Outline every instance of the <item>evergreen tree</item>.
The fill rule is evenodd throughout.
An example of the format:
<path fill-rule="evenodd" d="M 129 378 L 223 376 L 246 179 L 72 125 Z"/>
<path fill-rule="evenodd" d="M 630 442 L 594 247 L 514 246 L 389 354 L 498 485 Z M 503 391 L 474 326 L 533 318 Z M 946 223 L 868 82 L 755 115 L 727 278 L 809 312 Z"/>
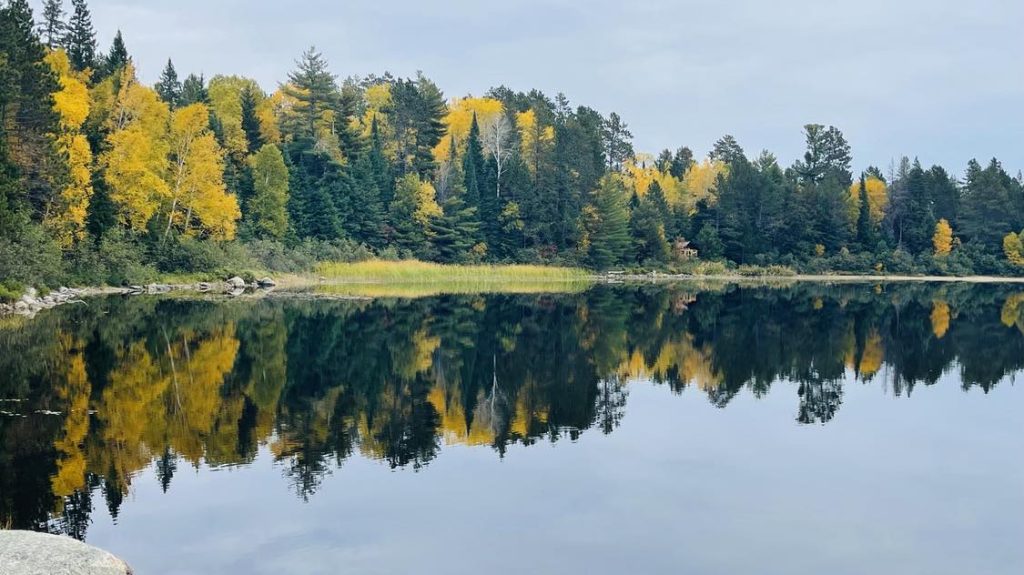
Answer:
<path fill-rule="evenodd" d="M 370 147 L 368 158 L 372 175 L 375 179 L 381 203 L 384 207 L 389 206 L 394 196 L 394 179 L 390 165 L 384 151 L 384 144 L 377 120 L 375 116 L 371 124 Z"/>
<path fill-rule="evenodd" d="M 620 170 L 625 162 L 633 157 L 635 153 L 631 141 L 633 135 L 617 113 L 612 112 L 607 120 L 602 121 L 601 136 L 604 143 L 604 152 L 609 170 L 616 171 Z"/>
<path fill-rule="evenodd" d="M 197 103 L 208 103 L 208 93 L 204 76 L 202 75 L 189 74 L 183 82 L 182 85 L 179 107 L 185 107 Z"/>
<path fill-rule="evenodd" d="M 992 253 L 997 253 L 1006 234 L 1018 230 L 1022 224 L 1018 206 L 1018 191 L 1020 187 L 1003 169 L 1001 165 L 996 159 L 992 159 L 988 166 L 982 169 L 976 161 L 972 160 L 968 167 L 964 197 L 961 208 L 961 215 L 958 230 L 969 241 Z"/>
<path fill-rule="evenodd" d="M 64 45 L 65 37 L 67 33 L 67 24 L 64 20 L 63 0 L 44 0 L 42 15 L 42 21 L 39 27 L 39 34 L 44 44 L 51 49 L 55 49 Z"/>
<path fill-rule="evenodd" d="M 246 136 L 248 152 L 252 155 L 264 145 L 264 139 L 261 131 L 261 127 L 257 112 L 257 108 L 259 104 L 259 96 L 253 86 L 247 85 L 242 90 L 240 95 L 241 113 L 241 126 Z"/>
<path fill-rule="evenodd" d="M 932 238 L 936 223 L 932 210 L 927 179 L 920 163 L 915 160 L 914 164 L 907 177 L 906 186 L 906 193 L 907 197 L 902 224 L 902 234 L 899 239 L 901 244 L 909 253 L 916 254 L 932 250 Z"/>
<path fill-rule="evenodd" d="M 130 58 L 120 29 L 116 33 L 109 52 L 104 59 L 103 66 L 103 72 L 104 76 L 111 76 L 116 74 L 129 62 Z"/>
<path fill-rule="evenodd" d="M 665 231 L 665 226 L 662 212 L 649 191 L 647 195 L 638 201 L 630 216 L 630 231 L 632 236 L 634 253 L 637 262 L 642 264 L 651 263 L 660 265 L 668 261 L 670 250 Z"/>
<path fill-rule="evenodd" d="M 86 0 L 72 0 L 73 11 L 68 24 L 67 35 L 64 42 L 73 67 L 80 72 L 97 66 L 97 46 L 96 35 L 92 24 L 91 15 Z"/>
<path fill-rule="evenodd" d="M 709 154 L 710 158 L 715 161 L 720 161 L 726 164 L 731 164 L 742 159 L 746 159 L 745 153 L 743 149 L 732 135 L 727 134 L 715 142 L 712 150 Z"/>
<path fill-rule="evenodd" d="M 874 224 L 871 217 L 869 199 L 867 191 L 865 175 L 861 174 L 859 186 L 858 202 L 857 233 L 856 238 L 859 245 L 865 250 L 869 251 L 873 249 L 877 242 L 874 232 Z"/>
<path fill-rule="evenodd" d="M 689 148 L 684 146 L 678 149 L 675 153 L 669 167 L 669 173 L 674 177 L 681 180 L 686 174 L 694 162 L 693 153 Z"/>
<path fill-rule="evenodd" d="M 463 157 L 462 173 L 464 178 L 465 198 L 465 203 L 470 207 L 479 209 L 482 195 L 481 188 L 485 177 L 484 172 L 486 161 L 483 154 L 483 148 L 480 139 L 480 132 L 476 115 L 474 112 L 466 144 L 466 150 Z"/>
<path fill-rule="evenodd" d="M 334 75 L 330 73 L 326 59 L 314 48 L 309 48 L 297 62 L 297 69 L 289 74 L 289 84 L 284 87 L 285 93 L 295 100 L 292 113 L 286 117 L 282 128 L 298 140 L 316 141 L 318 136 L 318 127 L 323 121 L 327 112 L 338 111 L 341 102 L 341 98 Z"/>
<path fill-rule="evenodd" d="M 154 88 L 160 96 L 161 100 L 168 104 L 172 110 L 177 107 L 182 98 L 182 86 L 175 68 L 171 60 L 169 58 L 158 82 L 155 84 Z"/>
<path fill-rule="evenodd" d="M 600 186 L 592 193 L 589 214 L 590 221 L 585 222 L 585 230 L 588 236 L 587 262 L 597 269 L 607 269 L 622 262 L 630 244 L 629 221 L 626 190 L 620 178 L 610 175 L 602 179 Z"/>
<path fill-rule="evenodd" d="M 59 89 L 58 81 L 50 67 L 44 60 L 45 49 L 35 32 L 32 12 L 26 0 L 12 0 L 0 8 L 0 141 L 0 158 L 6 165 L 0 167 L 8 184 L 0 186 L 7 197 L 2 203 L 7 211 L 15 211 L 28 206 L 32 207 L 31 215 L 38 220 L 44 212 L 47 202 L 54 197 L 54 186 L 62 180 L 65 168 L 63 161 L 56 155 L 53 138 L 59 130 L 59 117 L 53 108 L 53 93 Z"/>

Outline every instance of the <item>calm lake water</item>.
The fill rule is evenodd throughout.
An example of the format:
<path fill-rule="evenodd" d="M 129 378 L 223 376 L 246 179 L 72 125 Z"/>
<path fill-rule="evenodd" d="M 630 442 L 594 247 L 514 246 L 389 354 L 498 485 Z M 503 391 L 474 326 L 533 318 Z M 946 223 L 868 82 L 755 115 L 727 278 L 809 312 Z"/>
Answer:
<path fill-rule="evenodd" d="M 28 322 L 2 320 L 0 339 L 0 525 L 70 534 L 121 555 L 141 574 L 208 574 L 747 573 L 820 573 L 1024 574 L 1024 388 L 1014 380 L 1024 374 L 1024 291 L 1020 286 L 944 284 L 753 287 L 680 285 L 601 287 L 577 294 L 449 296 L 361 301 L 278 299 L 222 301 L 114 297 L 51 310 Z"/>

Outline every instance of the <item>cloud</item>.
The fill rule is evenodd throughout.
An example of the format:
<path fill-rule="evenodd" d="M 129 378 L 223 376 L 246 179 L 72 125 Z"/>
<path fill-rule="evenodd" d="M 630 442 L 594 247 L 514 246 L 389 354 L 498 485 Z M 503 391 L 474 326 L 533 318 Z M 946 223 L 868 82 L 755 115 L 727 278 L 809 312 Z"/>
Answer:
<path fill-rule="evenodd" d="M 105 45 L 120 27 L 146 81 L 155 81 L 166 58 L 172 56 L 180 72 L 233 73 L 254 77 L 268 90 L 276 88 L 303 49 L 314 44 L 324 52 L 338 76 L 390 72 L 409 76 L 422 69 L 450 95 L 479 94 L 500 83 L 521 91 L 537 87 L 552 95 L 563 91 L 572 102 L 619 114 L 629 123 L 639 149 L 654 151 L 686 145 L 703 152 L 722 134 L 733 133 L 751 154 L 768 147 L 788 163 L 802 152 L 801 125 L 810 122 L 835 124 L 848 134 L 858 167 L 887 164 L 891 158 L 908 153 L 960 173 L 969 158 L 999 156 L 1009 169 L 1023 168 L 1024 99 L 1023 48 L 1018 28 L 1024 20 L 1024 4 L 1016 0 L 874 0 L 684 1 L 587 2 L 527 0 L 499 3 L 464 0 L 433 2 L 410 0 L 295 3 L 233 0 L 221 1 L 134 2 L 93 0 L 94 21 Z"/>

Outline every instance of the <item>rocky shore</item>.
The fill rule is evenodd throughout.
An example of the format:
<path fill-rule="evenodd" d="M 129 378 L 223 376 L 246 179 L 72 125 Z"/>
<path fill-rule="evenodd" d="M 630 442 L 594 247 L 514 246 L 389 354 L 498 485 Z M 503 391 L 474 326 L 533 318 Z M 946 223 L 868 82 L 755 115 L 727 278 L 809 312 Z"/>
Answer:
<path fill-rule="evenodd" d="M 107 552 L 68 537 L 27 531 L 0 531 L 0 573 L 7 575 L 132 575 L 132 570 L 124 561 Z"/>
<path fill-rule="evenodd" d="M 10 314 L 32 316 L 41 311 L 61 305 L 74 304 L 88 305 L 83 298 L 99 295 L 152 295 L 169 293 L 173 291 L 193 291 L 203 293 L 220 293 L 232 296 L 242 295 L 247 289 L 258 290 L 268 290 L 276 287 L 277 282 L 268 276 L 248 283 L 240 277 L 235 276 L 222 282 L 204 282 L 185 284 L 165 284 L 157 283 L 119 287 L 72 288 L 62 287 L 43 296 L 34 288 L 29 288 L 17 301 L 10 303 L 0 303 L 0 315 Z"/>

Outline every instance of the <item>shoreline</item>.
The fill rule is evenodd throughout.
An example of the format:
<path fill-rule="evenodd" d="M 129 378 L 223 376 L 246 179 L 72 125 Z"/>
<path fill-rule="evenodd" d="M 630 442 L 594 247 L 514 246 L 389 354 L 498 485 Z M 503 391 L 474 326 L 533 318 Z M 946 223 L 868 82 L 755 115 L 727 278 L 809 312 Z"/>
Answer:
<path fill-rule="evenodd" d="M 281 274 L 274 277 L 269 276 L 247 283 L 236 277 L 228 280 L 215 282 L 159 283 L 121 287 L 108 286 L 64 287 L 40 297 L 32 289 L 15 302 L 0 304 L 0 317 L 12 315 L 34 317 L 38 312 L 63 305 L 85 303 L 84 299 L 112 295 L 165 295 L 173 293 L 189 293 L 238 297 L 246 294 L 285 295 L 292 291 L 317 286 L 343 285 L 392 286 L 415 285 L 442 285 L 444 281 L 427 280 L 421 281 L 368 280 L 364 278 L 327 278 L 310 274 Z M 982 284 L 1024 284 L 1024 277 L 978 276 L 938 276 L 835 274 L 762 275 L 748 276 L 733 274 L 701 275 L 655 273 L 646 274 L 608 273 L 587 275 L 587 280 L 595 284 L 618 285 L 633 283 L 662 284 L 698 282 L 709 282 L 743 284 L 780 284 L 804 282 L 817 283 L 959 283 Z M 311 298 L 336 299 L 340 297 L 365 300 L 374 298 L 370 296 L 342 296 L 327 294 L 303 294 Z M 487 279 L 482 277 L 481 282 L 487 283 Z"/>

